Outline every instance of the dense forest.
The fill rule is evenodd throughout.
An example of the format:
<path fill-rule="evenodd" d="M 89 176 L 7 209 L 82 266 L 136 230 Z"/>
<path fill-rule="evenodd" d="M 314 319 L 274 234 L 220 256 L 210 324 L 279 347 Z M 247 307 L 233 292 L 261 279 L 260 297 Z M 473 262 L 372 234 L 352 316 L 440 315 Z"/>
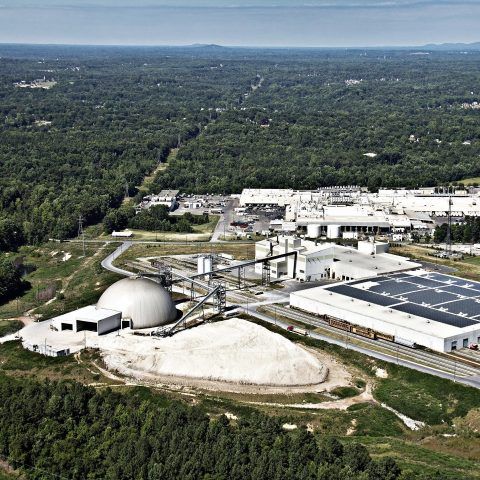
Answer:
<path fill-rule="evenodd" d="M 126 191 L 133 195 L 145 175 L 166 159 L 170 148 L 184 142 L 193 137 L 231 101 L 240 98 L 255 76 L 255 67 L 233 61 L 219 70 L 217 60 L 170 55 L 169 50 L 144 53 L 140 50 L 115 55 L 116 49 L 97 50 L 93 48 L 74 49 L 1 46 L 0 55 L 0 221 L 7 216 L 28 243 L 40 242 L 49 237 L 66 238 L 76 234 L 79 214 L 89 224 L 101 221 L 108 210 L 120 205 Z M 18 82 L 45 78 L 58 82 L 51 88 L 19 88 L 14 85 Z"/>
<path fill-rule="evenodd" d="M 177 401 L 168 401 L 162 397 L 146 398 L 146 389 L 138 389 L 126 394 L 116 393 L 110 389 L 98 390 L 75 383 L 60 382 L 40 383 L 27 379 L 17 380 L 7 377 L 0 377 L 0 454 L 15 468 L 24 468 L 30 479 L 65 478 L 72 480 L 165 480 L 170 479 L 237 480 L 299 480 L 333 480 L 337 479 L 392 480 L 399 478 L 401 472 L 395 461 L 387 457 L 372 461 L 365 447 L 356 443 L 344 446 L 334 438 L 324 437 L 319 439 L 304 429 L 290 433 L 282 429 L 280 420 L 256 413 L 251 419 L 240 419 L 235 426 L 223 415 L 213 420 L 197 407 L 188 407 Z"/>
<path fill-rule="evenodd" d="M 21 240 L 33 244 L 49 237 L 64 238 L 76 235 L 79 214 L 90 224 L 100 222 L 109 211 L 119 207 L 126 192 L 135 196 L 143 177 L 167 159 L 171 147 L 181 147 L 166 169 L 160 171 L 151 187 L 154 192 L 166 187 L 191 192 L 238 192 L 244 187 L 278 187 L 309 188 L 337 184 L 359 184 L 371 187 L 434 185 L 480 175 L 479 109 L 480 53 L 441 52 L 419 55 L 409 51 L 269 50 L 214 48 L 133 48 L 31 47 L 0 46 L 0 222 L 8 216 Z M 47 89 L 14 86 L 18 83 L 43 79 L 56 81 Z"/>
<path fill-rule="evenodd" d="M 392 55 L 372 51 L 362 57 L 356 52 L 349 55 L 310 56 L 303 59 L 283 57 L 276 62 L 266 62 L 260 71 L 263 79 L 262 86 L 246 99 L 242 108 L 230 110 L 181 150 L 170 166 L 157 180 L 158 187 L 169 186 L 197 192 L 237 192 L 244 187 L 296 188 L 307 189 L 338 184 L 356 184 L 372 188 L 432 186 L 480 174 L 480 133 L 478 126 L 480 109 L 470 107 L 480 100 L 478 85 L 480 79 L 479 54 L 414 56 L 409 53 Z"/>
<path fill-rule="evenodd" d="M 173 216 L 169 215 L 169 209 L 163 205 L 156 205 L 136 213 L 134 208 L 130 207 L 122 207 L 118 209 L 112 209 L 106 215 L 103 221 L 103 227 L 106 233 L 110 233 L 116 230 L 121 230 L 127 228 L 139 229 L 144 230 L 169 232 L 167 231 L 188 233 L 193 231 L 192 225 L 201 225 L 209 222 L 209 215 L 205 213 L 201 215 L 194 215 L 189 212 L 179 216 Z"/>

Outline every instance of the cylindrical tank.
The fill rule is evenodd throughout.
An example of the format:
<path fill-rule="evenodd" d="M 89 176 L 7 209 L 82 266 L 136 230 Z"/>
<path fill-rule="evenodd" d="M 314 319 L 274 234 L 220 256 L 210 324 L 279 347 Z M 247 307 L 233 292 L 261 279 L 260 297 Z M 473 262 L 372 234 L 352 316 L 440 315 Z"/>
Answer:
<path fill-rule="evenodd" d="M 341 234 L 341 230 L 340 225 L 328 225 L 327 228 L 327 238 L 331 239 L 340 238 Z"/>
<path fill-rule="evenodd" d="M 321 226 L 316 224 L 311 224 L 307 225 L 307 237 L 310 238 L 315 238 L 313 239 L 320 237 L 321 233 Z"/>
<path fill-rule="evenodd" d="M 212 258 L 211 256 L 199 256 L 197 260 L 197 271 L 199 274 L 203 274 L 203 273 L 212 271 L 213 267 Z"/>

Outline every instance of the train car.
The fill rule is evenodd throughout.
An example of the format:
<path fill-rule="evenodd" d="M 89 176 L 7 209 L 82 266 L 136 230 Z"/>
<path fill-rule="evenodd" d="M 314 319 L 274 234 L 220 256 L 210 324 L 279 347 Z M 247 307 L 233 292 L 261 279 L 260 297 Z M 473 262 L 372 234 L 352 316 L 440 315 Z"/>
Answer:
<path fill-rule="evenodd" d="M 376 332 L 377 339 L 380 339 L 385 340 L 390 342 L 394 342 L 394 337 L 395 336 L 380 332 Z"/>
<path fill-rule="evenodd" d="M 372 329 L 355 325 L 351 328 L 352 333 L 372 339 L 376 339 L 376 333 Z"/>
<path fill-rule="evenodd" d="M 331 326 L 338 329 L 350 332 L 352 327 L 350 323 L 339 319 L 330 318 L 328 322 L 330 326 Z"/>
<path fill-rule="evenodd" d="M 418 348 L 418 345 L 414 342 L 408 339 L 403 338 L 401 337 L 395 336 L 394 341 L 399 344 L 405 346 L 415 349 Z"/>

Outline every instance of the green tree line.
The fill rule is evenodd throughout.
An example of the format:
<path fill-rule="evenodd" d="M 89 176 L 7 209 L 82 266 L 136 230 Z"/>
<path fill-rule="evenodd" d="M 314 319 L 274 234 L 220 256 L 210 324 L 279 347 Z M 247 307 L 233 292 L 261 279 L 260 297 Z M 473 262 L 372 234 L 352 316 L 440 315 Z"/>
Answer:
<path fill-rule="evenodd" d="M 166 480 L 170 479 L 237 480 L 299 480 L 361 479 L 366 480 L 395 480 L 401 476 L 400 467 L 390 458 L 372 460 L 365 447 L 356 443 L 344 445 L 332 437 L 317 438 L 303 428 L 293 432 L 283 431 L 280 420 L 257 414 L 232 426 L 225 415 L 213 420 L 197 407 L 188 407 L 177 401 L 163 402 L 146 398 L 141 389 L 125 394 L 114 392 L 110 389 L 100 390 L 70 382 L 50 382 L 40 383 L 32 380 L 0 377 L 0 454 L 6 458 L 13 467 L 24 469 L 28 478 L 39 480 L 52 478 L 118 480 Z"/>
<path fill-rule="evenodd" d="M 136 213 L 134 208 L 130 207 L 127 208 L 123 207 L 117 210 L 113 209 L 108 212 L 103 221 L 104 230 L 108 233 L 129 228 L 153 231 L 167 231 L 188 233 L 193 232 L 192 225 L 198 225 L 210 222 L 208 213 L 201 215 L 194 215 L 188 212 L 180 216 L 174 216 L 169 214 L 169 209 L 163 205 L 156 205 Z"/>

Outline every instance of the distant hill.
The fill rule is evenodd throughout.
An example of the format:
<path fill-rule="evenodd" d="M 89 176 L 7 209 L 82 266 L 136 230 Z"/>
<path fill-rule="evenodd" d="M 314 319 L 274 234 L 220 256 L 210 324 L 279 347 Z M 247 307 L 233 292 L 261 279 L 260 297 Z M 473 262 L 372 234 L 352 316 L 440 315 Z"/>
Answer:
<path fill-rule="evenodd" d="M 225 49 L 229 47 L 227 47 L 216 44 L 202 44 L 196 43 L 189 46 L 193 48 L 212 49 Z"/>
<path fill-rule="evenodd" d="M 480 50 L 480 42 L 476 42 L 472 43 L 452 43 L 432 44 L 428 44 L 421 47 L 423 49 L 443 51 L 475 51 Z"/>

